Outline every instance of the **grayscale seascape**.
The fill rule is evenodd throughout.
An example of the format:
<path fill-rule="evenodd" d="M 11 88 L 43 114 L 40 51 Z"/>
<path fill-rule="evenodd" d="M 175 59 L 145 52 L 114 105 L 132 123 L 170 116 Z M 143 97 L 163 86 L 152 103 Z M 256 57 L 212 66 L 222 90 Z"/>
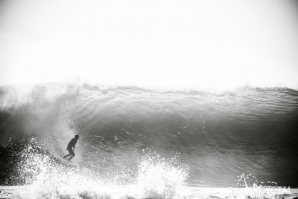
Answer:
<path fill-rule="evenodd" d="M 7 157 L 1 163 L 1 185 L 21 185 L 19 198 L 65 198 L 70 197 L 97 198 L 211 198 L 216 195 L 221 198 L 243 198 L 254 195 L 267 198 L 274 198 L 278 196 L 292 196 L 294 188 L 298 186 L 297 181 L 298 148 L 297 141 L 298 95 L 297 91 L 284 88 L 261 89 L 255 88 L 246 88 L 220 94 L 195 91 L 167 91 L 149 90 L 133 87 L 107 87 L 58 83 L 38 85 L 20 91 L 15 87 L 1 87 L 1 155 Z M 76 133 L 81 136 L 77 144 L 75 158 L 69 162 L 62 157 L 67 154 L 66 147 L 68 142 Z"/>
<path fill-rule="evenodd" d="M 0 198 L 21 199 L 298 199 L 298 0 L 55 0 L 0 0 Z"/>

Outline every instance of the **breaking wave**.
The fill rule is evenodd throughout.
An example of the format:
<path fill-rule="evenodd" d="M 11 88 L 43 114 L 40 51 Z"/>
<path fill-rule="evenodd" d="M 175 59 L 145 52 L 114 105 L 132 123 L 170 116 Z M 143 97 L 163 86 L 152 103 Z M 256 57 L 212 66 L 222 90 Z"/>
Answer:
<path fill-rule="evenodd" d="M 183 186 L 210 187 L 297 186 L 298 169 L 298 134 L 298 92 L 287 88 L 243 88 L 232 92 L 214 93 L 195 91 L 165 91 L 145 89 L 133 87 L 111 87 L 57 83 L 24 87 L 2 87 L 0 91 L 0 144 L 1 166 L 0 181 L 2 185 L 22 185 L 26 184 L 48 187 L 53 190 L 43 191 L 43 194 L 85 194 L 85 198 L 92 198 L 92 194 L 117 198 L 110 194 L 130 195 L 136 198 L 140 196 L 147 198 L 170 198 L 177 197 L 183 193 Z M 81 135 L 77 144 L 75 157 L 70 164 L 61 158 L 66 154 L 66 145 L 77 134 Z M 108 192 L 99 194 L 98 187 Z M 117 192 L 107 190 L 115 190 L 117 184 Z M 74 186 L 79 183 L 80 187 Z"/>

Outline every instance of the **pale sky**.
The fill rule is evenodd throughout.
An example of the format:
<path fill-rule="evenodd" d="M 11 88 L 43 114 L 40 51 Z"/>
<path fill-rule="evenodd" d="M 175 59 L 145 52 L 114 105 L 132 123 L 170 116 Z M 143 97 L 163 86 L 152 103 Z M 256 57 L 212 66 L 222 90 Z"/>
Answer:
<path fill-rule="evenodd" d="M 291 88 L 298 89 L 298 6 L 297 1 L 285 0 L 154 0 L 93 0 L 47 1 L 41 0 L 33 1 L 23 0 L 21 1 L 1 1 L 0 6 L 0 85 L 20 84 L 78 80 L 102 84 L 144 86 L 162 88 L 166 87 L 177 88 L 203 89 L 214 88 L 227 89 L 246 85 L 253 86 L 285 86 Z"/>

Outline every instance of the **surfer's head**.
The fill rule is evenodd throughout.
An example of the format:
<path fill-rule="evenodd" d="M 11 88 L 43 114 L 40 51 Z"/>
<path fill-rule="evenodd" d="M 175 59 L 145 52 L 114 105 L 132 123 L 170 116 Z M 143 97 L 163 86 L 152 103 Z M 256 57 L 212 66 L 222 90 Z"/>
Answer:
<path fill-rule="evenodd" d="M 79 135 L 75 135 L 75 137 L 78 141 L 79 138 Z"/>

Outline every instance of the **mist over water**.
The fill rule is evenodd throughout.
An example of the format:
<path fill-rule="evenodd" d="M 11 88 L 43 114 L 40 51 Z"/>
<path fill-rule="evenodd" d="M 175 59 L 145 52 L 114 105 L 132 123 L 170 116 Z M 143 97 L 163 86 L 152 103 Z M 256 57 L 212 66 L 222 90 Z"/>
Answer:
<path fill-rule="evenodd" d="M 113 181 L 117 179 L 123 184 L 141 181 L 151 183 L 149 178 L 142 178 L 140 172 L 168 173 L 164 176 L 179 176 L 171 182 L 200 186 L 236 187 L 243 185 L 243 181 L 239 182 L 239 178 L 243 173 L 248 176 L 246 183 L 251 185 L 255 183 L 261 185 L 273 185 L 297 187 L 298 172 L 297 168 L 298 160 L 297 134 L 298 124 L 298 92 L 287 88 L 243 88 L 232 92 L 216 93 L 211 93 L 200 91 L 166 91 L 154 90 L 132 87 L 107 87 L 84 84 L 82 85 L 57 83 L 53 84 L 36 85 L 26 89 L 14 87 L 2 87 L 0 97 L 0 132 L 1 154 L 7 154 L 9 143 L 15 143 L 20 146 L 33 138 L 37 140 L 42 151 L 53 159 L 66 154 L 66 145 L 77 134 L 81 135 L 76 147 L 76 155 L 72 162 L 82 168 L 89 169 L 97 174 L 92 177 Z M 1 183 L 10 182 L 7 178 L 16 174 L 5 167 L 7 158 L 3 158 L 0 165 L 6 173 L 1 174 Z M 150 164 L 143 163 L 151 160 Z"/>

